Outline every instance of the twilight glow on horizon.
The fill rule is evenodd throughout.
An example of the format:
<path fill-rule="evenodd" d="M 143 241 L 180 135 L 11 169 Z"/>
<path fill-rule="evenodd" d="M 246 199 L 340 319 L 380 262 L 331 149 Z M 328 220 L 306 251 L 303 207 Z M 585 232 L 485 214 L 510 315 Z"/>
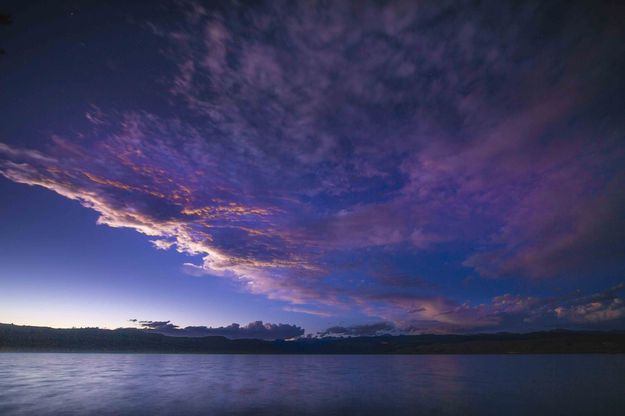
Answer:
<path fill-rule="evenodd" d="M 74 2 L 8 2 L 0 12 L 13 20 L 0 30 L 0 109 L 0 322 L 58 327 L 87 326 L 115 327 L 134 326 L 175 334 L 287 338 L 304 334 L 351 335 L 525 331 L 552 329 L 625 329 L 625 9 L 609 2 L 367 2 Z"/>

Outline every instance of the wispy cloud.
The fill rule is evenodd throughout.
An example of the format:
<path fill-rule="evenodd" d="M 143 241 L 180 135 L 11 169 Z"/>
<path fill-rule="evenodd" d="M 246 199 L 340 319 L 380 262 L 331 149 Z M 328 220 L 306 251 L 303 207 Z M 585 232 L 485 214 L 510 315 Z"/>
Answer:
<path fill-rule="evenodd" d="M 321 317 L 330 317 L 334 315 L 332 313 L 321 310 L 301 307 L 292 306 L 288 306 L 283 308 L 284 311 L 291 312 L 299 313 Z"/>

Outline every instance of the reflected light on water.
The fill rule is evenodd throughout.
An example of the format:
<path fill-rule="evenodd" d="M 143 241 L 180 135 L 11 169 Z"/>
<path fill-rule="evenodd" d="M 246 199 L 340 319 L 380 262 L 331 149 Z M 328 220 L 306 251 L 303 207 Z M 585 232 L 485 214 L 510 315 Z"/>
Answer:
<path fill-rule="evenodd" d="M 75 414 L 124 415 L 141 414 L 180 415 L 274 415 L 285 414 L 318 415 L 511 414 L 586 414 L 623 415 L 625 410 L 625 356 L 471 356 L 263 355 L 72 354 L 32 354 L 0 353 L 0 414 L 9 416 Z"/>

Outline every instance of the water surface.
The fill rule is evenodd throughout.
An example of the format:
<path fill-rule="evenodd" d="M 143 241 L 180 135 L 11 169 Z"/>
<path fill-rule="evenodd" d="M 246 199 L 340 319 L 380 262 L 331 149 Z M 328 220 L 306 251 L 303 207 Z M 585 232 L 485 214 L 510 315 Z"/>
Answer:
<path fill-rule="evenodd" d="M 523 415 L 625 415 L 625 355 L 423 355 L 419 356 L 313 355 L 225 355 L 1 353 L 0 358 L 0 415 L 292 415 Z"/>

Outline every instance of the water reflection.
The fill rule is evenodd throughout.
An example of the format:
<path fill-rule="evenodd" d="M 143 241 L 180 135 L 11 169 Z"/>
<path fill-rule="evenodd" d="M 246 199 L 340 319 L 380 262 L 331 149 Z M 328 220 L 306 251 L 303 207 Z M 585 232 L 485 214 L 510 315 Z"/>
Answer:
<path fill-rule="evenodd" d="M 182 415 L 236 415 L 257 414 L 348 415 L 497 414 L 592 414 L 625 415 L 625 356 L 309 356 L 85 354 L 0 354 L 0 415 L 72 415 L 88 414 L 111 415 L 137 414 Z"/>

